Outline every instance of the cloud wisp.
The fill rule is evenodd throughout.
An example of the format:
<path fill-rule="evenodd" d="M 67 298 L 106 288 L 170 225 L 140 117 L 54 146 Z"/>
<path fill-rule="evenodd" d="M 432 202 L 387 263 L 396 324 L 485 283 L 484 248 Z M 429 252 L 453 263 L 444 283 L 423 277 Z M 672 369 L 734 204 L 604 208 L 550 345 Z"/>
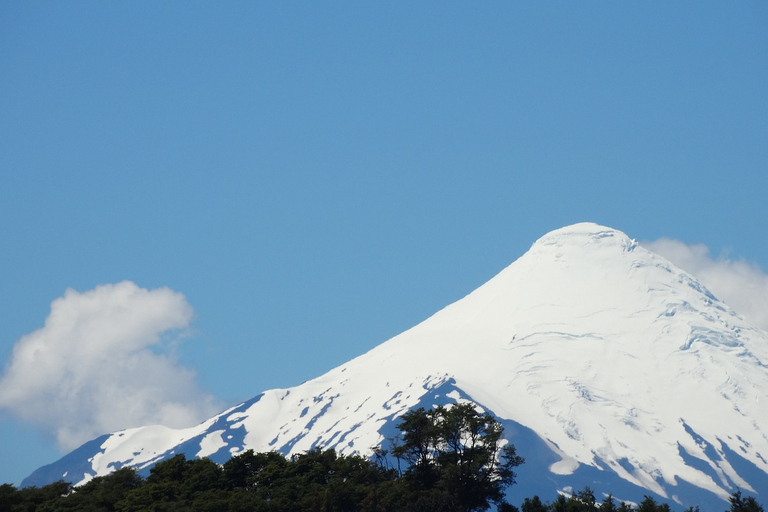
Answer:
<path fill-rule="evenodd" d="M 0 380 L 0 407 L 54 435 L 60 448 L 68 451 L 99 435 L 125 428 L 160 423 L 170 427 L 186 427 L 210 417 L 219 407 L 214 397 L 199 389 L 194 372 L 179 364 L 167 349 L 169 343 L 179 338 L 188 328 L 194 312 L 182 294 L 166 288 L 146 290 L 128 281 L 119 283 L 103 285 L 82 293 L 69 289 L 51 304 L 51 311 L 42 328 L 24 336 L 14 346 L 11 360 Z"/>
<path fill-rule="evenodd" d="M 722 257 L 715 259 L 710 256 L 709 249 L 703 244 L 689 245 L 674 239 L 662 238 L 655 241 L 641 243 L 644 247 L 666 258 L 676 265 L 697 278 L 716 296 L 759 328 L 768 331 L 768 276 L 758 267 L 743 260 L 733 260 Z"/>

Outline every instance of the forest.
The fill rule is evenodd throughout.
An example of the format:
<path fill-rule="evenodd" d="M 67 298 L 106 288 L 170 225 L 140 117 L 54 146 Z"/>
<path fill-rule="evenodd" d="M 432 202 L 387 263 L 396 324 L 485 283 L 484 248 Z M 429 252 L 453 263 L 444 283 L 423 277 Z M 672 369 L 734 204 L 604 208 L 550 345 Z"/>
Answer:
<path fill-rule="evenodd" d="M 273 452 L 243 451 L 221 465 L 206 458 L 190 459 L 180 454 L 156 464 L 145 479 L 132 468 L 125 467 L 77 486 L 61 481 L 44 486 L 19 489 L 9 484 L 0 485 L 0 512 L 146 512 L 475 512 L 494 508 L 501 512 L 671 512 L 670 506 L 647 496 L 635 509 L 608 496 L 599 501 L 592 489 L 586 488 L 569 496 L 558 494 L 545 503 L 539 496 L 532 496 L 516 506 L 505 501 L 503 489 L 515 483 L 516 469 L 525 462 L 503 439 L 501 425 L 490 415 L 481 413 L 467 403 L 452 406 L 408 411 L 398 426 L 400 434 L 389 450 L 376 449 L 371 459 L 356 455 L 342 455 L 331 449 L 318 448 L 289 457 Z M 752 497 L 745 497 L 738 490 L 730 496 L 728 512 L 763 512 L 762 506 Z M 696 506 L 685 512 L 699 512 Z"/>

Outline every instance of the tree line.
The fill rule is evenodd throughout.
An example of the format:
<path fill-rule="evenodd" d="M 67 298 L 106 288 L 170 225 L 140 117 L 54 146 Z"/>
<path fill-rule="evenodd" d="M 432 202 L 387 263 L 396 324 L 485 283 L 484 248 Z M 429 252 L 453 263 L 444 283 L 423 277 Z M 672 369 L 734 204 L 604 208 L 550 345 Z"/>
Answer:
<path fill-rule="evenodd" d="M 145 479 L 132 468 L 121 468 L 107 476 L 97 477 L 78 487 L 62 481 L 45 486 L 17 489 L 9 484 L 0 485 L 0 512 L 313 512 L 470 512 L 487 510 L 493 506 L 500 512 L 629 512 L 635 509 L 608 496 L 598 503 L 593 490 L 587 488 L 568 497 L 560 494 L 551 502 L 542 502 L 538 496 L 526 498 L 519 508 L 505 501 L 504 489 L 515 482 L 515 469 L 524 462 L 512 445 L 504 444 L 501 425 L 490 415 L 478 412 L 468 403 L 449 407 L 440 406 L 429 410 L 419 409 L 406 413 L 398 427 L 402 433 L 389 451 L 377 450 L 371 459 L 355 455 L 341 455 L 332 450 L 315 449 L 287 458 L 275 452 L 256 453 L 250 450 L 234 456 L 222 466 L 206 458 L 188 460 L 182 453 L 156 464 Z M 731 496 L 729 512 L 764 512 L 755 499 L 737 492 Z M 671 512 L 670 506 L 647 497 L 639 505 L 638 512 Z M 699 512 L 695 507 L 686 512 Z"/>

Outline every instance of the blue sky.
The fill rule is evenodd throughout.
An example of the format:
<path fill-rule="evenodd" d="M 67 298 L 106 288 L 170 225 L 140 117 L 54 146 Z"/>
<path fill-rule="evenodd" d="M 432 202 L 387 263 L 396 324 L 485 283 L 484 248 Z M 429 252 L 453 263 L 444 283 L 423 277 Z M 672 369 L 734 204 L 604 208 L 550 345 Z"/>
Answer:
<path fill-rule="evenodd" d="M 181 418 L 235 404 L 265 389 L 296 385 L 376 346 L 465 295 L 519 257 L 543 233 L 575 222 L 591 221 L 617 228 L 640 240 L 674 239 L 711 264 L 745 265 L 760 283 L 768 266 L 768 94 L 768 8 L 763 2 L 718 2 L 518 2 L 471 4 L 464 2 L 310 3 L 288 2 L 4 2 L 0 8 L 0 313 L 0 357 L 5 373 L 0 390 L 0 481 L 16 483 L 36 468 L 60 457 L 68 445 L 98 426 L 115 402 L 145 414 L 119 421 L 161 417 L 139 397 L 172 387 Z M 46 366 L 29 366 L 12 379 L 13 351 L 24 340 L 48 354 Z M 145 315 L 118 329 L 105 312 L 120 307 L 154 313 L 151 330 Z M 166 383 L 147 368 L 166 368 Z M 55 422 L 68 421 L 68 438 Z M 49 316 L 56 300 L 60 317 Z"/>

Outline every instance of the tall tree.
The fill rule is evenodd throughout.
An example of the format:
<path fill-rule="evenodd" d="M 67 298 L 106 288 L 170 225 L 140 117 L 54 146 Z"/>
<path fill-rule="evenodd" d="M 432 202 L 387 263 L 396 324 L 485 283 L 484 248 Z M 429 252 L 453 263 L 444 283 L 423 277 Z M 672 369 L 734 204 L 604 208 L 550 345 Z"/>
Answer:
<path fill-rule="evenodd" d="M 751 496 L 743 498 L 740 489 L 729 496 L 729 500 L 731 507 L 727 512 L 763 512 L 763 507 Z"/>
<path fill-rule="evenodd" d="M 393 454 L 409 464 L 404 476 L 417 487 L 425 490 L 436 489 L 446 495 L 459 511 L 478 511 L 487 510 L 491 503 L 503 503 L 504 489 L 515 482 L 514 468 L 525 462 L 516 453 L 514 446 L 510 445 L 502 438 L 503 426 L 489 414 L 478 412 L 472 404 L 457 404 L 449 407 L 438 406 L 428 411 L 422 408 L 407 412 L 398 426 L 401 432 L 400 444 L 393 449 Z"/>

